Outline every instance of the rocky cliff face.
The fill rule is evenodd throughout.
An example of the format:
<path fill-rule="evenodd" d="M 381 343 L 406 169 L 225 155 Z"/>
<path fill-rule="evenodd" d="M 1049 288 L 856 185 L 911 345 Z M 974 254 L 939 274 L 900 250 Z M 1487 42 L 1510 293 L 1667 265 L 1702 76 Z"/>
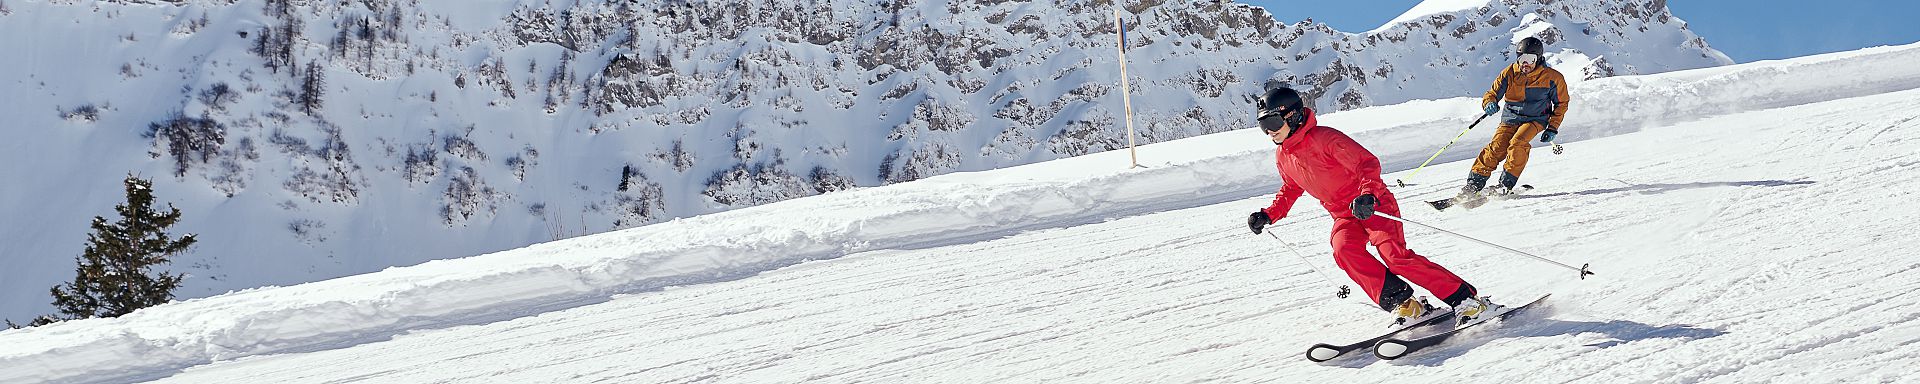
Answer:
<path fill-rule="evenodd" d="M 521 8 L 511 19 L 512 34 L 523 42 L 548 42 L 579 50 L 580 41 L 603 42 L 587 49 L 612 59 L 599 73 L 582 76 L 583 104 L 611 129 L 662 130 L 687 125 L 732 142 L 731 149 L 708 157 L 732 165 L 710 176 L 701 194 L 725 205 L 754 204 L 860 185 L 899 182 L 952 171 L 985 169 L 1124 147 L 1112 9 L 1119 6 L 1128 25 L 1137 123 L 1146 143 L 1216 132 L 1245 125 L 1246 98 L 1271 81 L 1302 85 L 1323 109 L 1336 110 L 1477 93 L 1509 58 L 1508 48 L 1518 37 L 1539 36 L 1553 48 L 1555 63 L 1572 76 L 1587 78 L 1666 71 L 1731 63 L 1667 12 L 1663 1 L 1495 1 L 1478 8 L 1424 16 L 1365 34 L 1342 33 L 1316 23 L 1280 24 L 1259 8 L 1220 2 L 1071 2 L 961 1 L 933 4 L 911 1 L 849 2 L 713 2 L 672 2 L 653 8 Z M 803 132 L 830 132 L 829 140 L 792 140 Z M 687 171 L 653 168 L 648 174 Z"/>
<path fill-rule="evenodd" d="M 187 297 L 235 288 L 298 282 L 519 246 L 546 240 L 852 188 L 907 181 L 950 172 L 998 168 L 1125 147 L 1114 8 L 1125 23 L 1135 126 L 1144 144 L 1247 127 L 1252 97 L 1270 82 L 1295 83 L 1324 111 L 1477 94 L 1509 58 L 1510 42 L 1528 35 L 1547 40 L 1552 63 L 1573 78 L 1637 74 L 1731 63 L 1666 11 L 1663 1 L 1493 0 L 1480 7 L 1419 17 L 1367 33 L 1345 33 L 1311 22 L 1282 24 L 1260 7 L 1212 1 L 826 0 L 613 1 L 535 0 L 176 1 L 30 2 L 0 0 L 0 49 L 34 59 L 0 65 L 15 127 L 32 146 L 10 147 L 5 172 L 18 178 L 62 181 L 9 186 L 20 198 L 0 199 L 6 211 L 81 220 L 114 203 L 116 196 L 92 195 L 53 207 L 35 203 L 63 193 L 115 184 L 128 171 L 157 177 L 157 189 L 187 212 L 186 229 L 200 233 L 204 244 L 182 264 L 195 270 Z M 86 226 L 57 224 L 55 236 L 22 224 L 0 226 L 0 241 L 24 245 L 18 257 L 74 254 Z M 7 280 L 7 290 L 41 292 L 61 275 L 67 258 L 7 272 L 50 277 Z M 45 301 L 26 294 L 6 297 L 3 307 Z"/>

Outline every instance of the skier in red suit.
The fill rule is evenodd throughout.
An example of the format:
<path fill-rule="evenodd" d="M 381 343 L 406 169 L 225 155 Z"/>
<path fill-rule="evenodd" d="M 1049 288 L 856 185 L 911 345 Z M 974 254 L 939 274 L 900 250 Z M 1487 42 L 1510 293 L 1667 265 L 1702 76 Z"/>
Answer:
<path fill-rule="evenodd" d="M 1313 111 L 1305 107 L 1298 93 L 1290 88 L 1280 87 L 1268 91 L 1260 102 L 1258 119 L 1262 128 L 1276 145 L 1277 165 L 1283 184 L 1271 206 L 1250 214 L 1248 225 L 1258 235 L 1266 225 L 1285 217 L 1297 199 L 1304 193 L 1318 199 L 1334 220 L 1331 241 L 1335 262 L 1380 308 L 1395 313 L 1398 323 L 1426 317 L 1433 308 L 1422 298 L 1415 298 L 1407 280 L 1424 288 L 1450 306 L 1460 322 L 1471 320 L 1491 305 L 1474 287 L 1452 272 L 1407 248 L 1401 222 L 1389 219 L 1372 217 L 1375 211 L 1399 216 L 1398 202 L 1382 181 L 1378 158 L 1342 132 L 1330 127 L 1319 126 Z M 1377 261 L 1366 249 L 1367 244 L 1373 244 L 1381 257 Z"/>

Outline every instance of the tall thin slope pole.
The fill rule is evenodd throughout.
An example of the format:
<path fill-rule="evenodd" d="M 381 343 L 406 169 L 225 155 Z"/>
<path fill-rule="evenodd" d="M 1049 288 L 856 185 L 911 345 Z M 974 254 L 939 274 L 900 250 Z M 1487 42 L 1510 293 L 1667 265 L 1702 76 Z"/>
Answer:
<path fill-rule="evenodd" d="M 1128 135 L 1131 166 L 1128 168 L 1135 168 L 1139 167 L 1136 148 L 1136 137 L 1133 125 L 1133 115 L 1130 98 L 1130 87 L 1126 69 L 1126 48 L 1124 20 L 1120 9 L 1114 8 L 1117 42 L 1116 49 L 1120 63 L 1121 83 L 1125 113 L 1125 118 Z"/>

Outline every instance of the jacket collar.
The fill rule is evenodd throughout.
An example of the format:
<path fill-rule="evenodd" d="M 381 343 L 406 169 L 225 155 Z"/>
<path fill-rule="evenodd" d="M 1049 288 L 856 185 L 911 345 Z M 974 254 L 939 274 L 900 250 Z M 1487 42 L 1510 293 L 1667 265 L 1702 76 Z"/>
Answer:
<path fill-rule="evenodd" d="M 1282 149 L 1293 148 L 1305 141 L 1309 131 L 1318 128 L 1317 119 L 1317 115 L 1313 109 L 1309 108 L 1303 108 L 1305 113 L 1307 113 L 1307 118 L 1302 128 L 1298 129 L 1290 133 L 1288 137 L 1283 140 L 1281 145 Z"/>

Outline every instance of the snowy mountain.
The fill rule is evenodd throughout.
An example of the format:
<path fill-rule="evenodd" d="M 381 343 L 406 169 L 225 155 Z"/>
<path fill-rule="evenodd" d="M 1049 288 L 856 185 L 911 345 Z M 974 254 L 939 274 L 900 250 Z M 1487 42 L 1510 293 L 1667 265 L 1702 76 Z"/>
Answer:
<path fill-rule="evenodd" d="M 1272 229 L 1279 239 L 1245 233 L 1244 214 L 1267 204 L 1276 185 L 1271 145 L 1254 130 L 1239 130 L 1144 146 L 1147 168 L 1128 169 L 1126 153 L 1112 152 L 809 197 L 493 253 L 287 287 L 257 289 L 148 308 L 120 318 L 78 320 L 0 334 L 0 382 L 127 382 L 834 382 L 1353 382 L 1450 381 L 1467 375 L 1494 382 L 1635 382 L 1910 381 L 1920 354 L 1920 282 L 1905 276 L 1920 267 L 1895 229 L 1919 224 L 1905 202 L 1920 188 L 1920 43 L 1793 59 L 1585 82 L 1575 96 L 1562 156 L 1539 152 L 1525 177 L 1540 189 L 1472 211 L 1409 209 L 1404 217 L 1576 265 L 1590 262 L 1597 275 L 1581 281 L 1571 272 L 1419 228 L 1408 228 L 1409 244 L 1507 303 L 1550 293 L 1549 306 L 1394 363 L 1364 357 L 1314 365 L 1300 356 L 1311 343 L 1362 339 L 1389 319 L 1358 299 L 1335 299 L 1325 238 L 1330 221 L 1318 205 L 1303 201 Z M 1382 156 L 1393 180 L 1457 130 L 1478 107 L 1476 98 L 1454 98 L 1352 110 L 1323 117 Z M 1405 201 L 1451 195 L 1473 149 L 1458 149 L 1395 193 Z M 1463 142 L 1486 141 L 1491 130 L 1474 130 Z"/>
<path fill-rule="evenodd" d="M 91 216 L 111 214 L 121 178 L 129 173 L 155 178 L 157 196 L 186 212 L 179 231 L 200 234 L 200 246 L 175 262 L 189 276 L 181 297 L 202 297 L 236 289 L 314 281 L 824 193 L 1082 155 L 1125 147 L 1112 3 L 1104 1 L 745 1 L 583 2 L 567 0 L 173 1 L 0 1 L 0 51 L 20 59 L 0 61 L 6 142 L 0 142 L 0 214 L 0 260 L 11 266 L 0 277 L 0 316 L 17 320 L 50 312 L 46 288 L 68 279 Z M 1553 64 L 1578 79 L 1729 64 L 1656 1 L 1499 1 L 1468 7 L 1440 7 L 1368 33 L 1344 33 L 1316 23 L 1280 24 L 1262 9 L 1227 2 L 1125 2 L 1135 123 L 1145 144 L 1221 132 L 1246 124 L 1249 97 L 1271 81 L 1299 83 L 1328 111 L 1479 93 L 1505 61 L 1511 40 L 1530 34 L 1548 40 Z M 755 220 L 791 220 L 793 213 L 780 211 Z"/>

